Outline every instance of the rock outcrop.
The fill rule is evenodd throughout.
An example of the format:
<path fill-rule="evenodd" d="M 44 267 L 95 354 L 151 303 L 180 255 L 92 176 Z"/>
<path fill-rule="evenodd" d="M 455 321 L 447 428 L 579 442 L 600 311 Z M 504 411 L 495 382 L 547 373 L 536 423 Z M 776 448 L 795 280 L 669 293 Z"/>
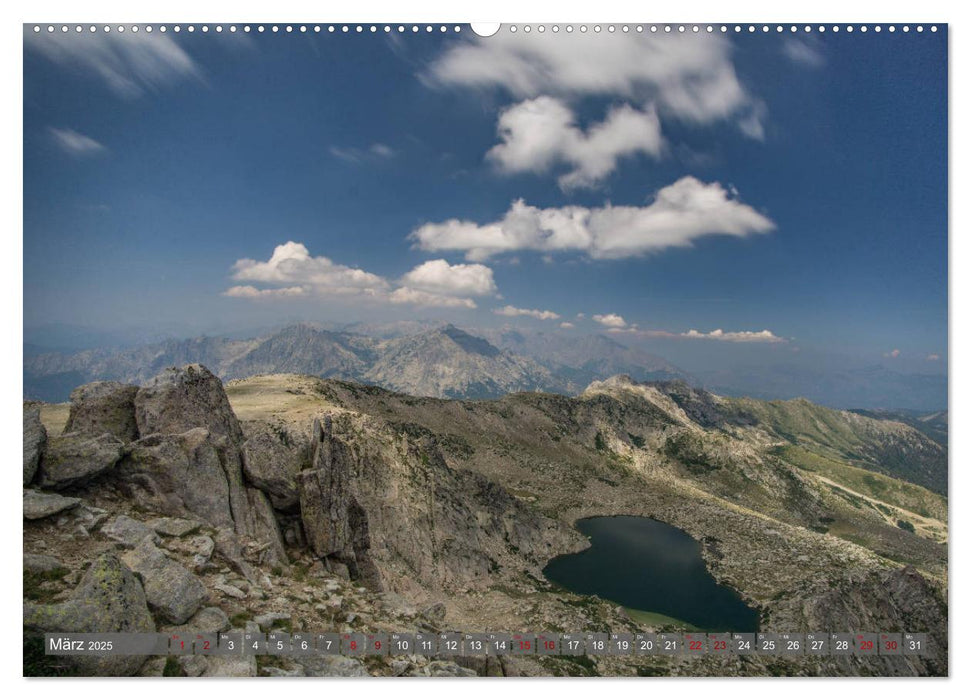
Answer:
<path fill-rule="evenodd" d="M 25 520 L 37 520 L 49 517 L 66 510 L 75 508 L 81 503 L 81 499 L 74 497 L 67 497 L 56 494 L 50 494 L 31 489 L 23 489 L 23 516 Z"/>
<path fill-rule="evenodd" d="M 120 487 L 128 491 L 135 502 L 173 516 L 196 517 L 216 527 L 235 527 L 233 505 L 246 497 L 240 492 L 232 498 L 225 467 L 223 458 L 226 446 L 202 426 L 177 434 L 152 434 L 142 438 L 131 445 L 129 453 L 118 467 Z"/>
<path fill-rule="evenodd" d="M 142 578 L 147 602 L 151 609 L 165 621 L 175 624 L 183 624 L 202 606 L 208 595 L 207 590 L 200 580 L 179 564 L 167 557 L 164 552 L 155 546 L 150 538 L 146 538 L 134 549 L 122 556 L 123 562 Z"/>
<path fill-rule="evenodd" d="M 834 572 L 828 579 L 817 583 L 812 589 L 797 596 L 784 596 L 773 613 L 773 619 L 794 629 L 846 630 L 857 631 L 903 630 L 927 633 L 933 653 L 930 657 L 915 656 L 881 657 L 878 664 L 885 675 L 947 675 L 947 651 L 948 643 L 947 604 L 940 591 L 911 566 L 880 571 L 851 570 Z"/>
<path fill-rule="evenodd" d="M 103 633 L 108 632 L 155 632 L 156 628 L 141 584 L 132 572 L 112 553 L 106 553 L 94 561 L 86 572 L 69 600 L 54 604 L 24 604 L 24 634 L 41 636 L 47 632 Z M 138 671 L 146 659 L 142 656 L 118 656 L 99 657 L 87 656 L 59 657 L 57 663 L 68 665 L 74 672 L 84 675 L 130 675 Z M 44 659 L 38 658 L 36 662 L 43 665 Z M 45 661 L 51 664 L 51 656 Z"/>
<path fill-rule="evenodd" d="M 214 437 L 224 437 L 236 445 L 241 445 L 244 440 L 242 431 L 226 395 L 221 381 L 202 365 L 191 364 L 183 367 L 167 369 L 141 387 L 134 398 L 135 417 L 139 435 L 143 437 L 156 433 L 167 434 L 177 434 L 201 427 L 206 428 Z"/>
<path fill-rule="evenodd" d="M 82 484 L 105 473 L 114 468 L 125 452 L 125 444 L 112 434 L 108 433 L 93 437 L 79 432 L 71 432 L 50 438 L 41 461 L 38 480 L 41 487 L 55 489 L 61 489 Z"/>
<path fill-rule="evenodd" d="M 284 511 L 293 510 L 299 503 L 299 493 L 297 483 L 297 474 L 309 466 L 311 447 L 305 438 L 282 427 L 275 427 L 261 422 L 245 426 L 246 440 L 242 446 L 243 467 L 244 473 L 249 482 L 267 494 L 274 508 Z"/>
<path fill-rule="evenodd" d="M 101 528 L 101 534 L 116 542 L 126 548 L 136 548 L 144 539 L 148 538 L 157 543 L 159 538 L 151 527 L 141 522 L 124 515 L 120 515 L 112 521 Z"/>
<path fill-rule="evenodd" d="M 514 561 L 517 568 L 532 567 L 538 572 L 552 553 L 575 545 L 576 533 L 528 508 L 500 487 L 477 474 L 450 470 L 432 440 L 415 440 L 374 418 L 336 412 L 314 422 L 312 468 L 299 474 L 301 521 L 310 547 L 332 571 L 346 567 L 349 575 L 373 587 L 426 596 L 430 590 L 480 585 L 501 563 Z"/>
<path fill-rule="evenodd" d="M 125 442 L 130 442 L 138 438 L 138 430 L 135 418 L 134 400 L 138 390 L 138 386 L 109 381 L 97 381 L 79 387 L 72 392 L 70 398 L 71 403 L 69 416 L 63 432 L 77 432 L 85 435 L 96 436 L 108 433 Z"/>
<path fill-rule="evenodd" d="M 23 558 L 23 567 L 25 572 L 44 575 L 59 571 L 66 571 L 63 563 L 55 557 L 49 555 L 24 553 Z"/>
<path fill-rule="evenodd" d="M 140 389 L 134 397 L 134 413 L 140 439 L 133 443 L 119 467 L 120 484 L 135 500 L 169 515 L 199 519 L 215 528 L 233 530 L 237 535 L 254 540 L 267 552 L 265 560 L 275 562 L 286 562 L 286 555 L 273 508 L 263 492 L 247 486 L 244 476 L 243 432 L 231 408 L 220 380 L 200 364 L 168 369 Z"/>
<path fill-rule="evenodd" d="M 40 409 L 36 406 L 29 406 L 25 404 L 23 412 L 23 485 L 27 486 L 32 482 L 38 469 L 41 457 L 47 441 L 47 433 L 40 419 Z"/>

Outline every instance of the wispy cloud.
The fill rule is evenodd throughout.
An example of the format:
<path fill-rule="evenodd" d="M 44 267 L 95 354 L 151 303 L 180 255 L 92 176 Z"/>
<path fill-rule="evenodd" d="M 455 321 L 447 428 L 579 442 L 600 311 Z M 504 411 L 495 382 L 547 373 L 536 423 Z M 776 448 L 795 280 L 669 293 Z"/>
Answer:
<path fill-rule="evenodd" d="M 927 355 L 926 360 L 927 361 L 935 362 L 941 360 L 940 355 L 932 353 Z"/>
<path fill-rule="evenodd" d="M 422 225 L 408 236 L 423 250 L 434 251 L 453 250 L 464 251 L 467 259 L 481 261 L 502 253 L 526 250 L 545 252 L 580 251 L 594 258 L 614 259 L 638 256 L 671 248 L 690 246 L 696 239 L 712 235 L 739 237 L 768 232 L 774 229 L 773 222 L 749 206 L 740 202 L 733 190 L 728 190 L 718 183 L 704 183 L 689 175 L 660 190 L 651 204 L 646 206 L 615 206 L 608 204 L 600 208 L 574 206 L 540 209 L 517 199 L 501 220 L 484 224 L 455 219 Z"/>
<path fill-rule="evenodd" d="M 883 354 L 884 357 L 894 359 L 898 358 L 901 354 L 900 350 L 896 348 L 892 350 Z"/>
<path fill-rule="evenodd" d="M 25 48 L 42 55 L 65 70 L 76 71 L 99 80 L 118 96 L 134 99 L 147 91 L 159 90 L 190 78 L 201 78 L 199 67 L 169 34 L 138 34 L 100 31 L 92 34 L 29 32 L 25 34 Z"/>
<path fill-rule="evenodd" d="M 795 63 L 804 66 L 815 68 L 822 66 L 825 62 L 825 58 L 817 46 L 811 44 L 806 40 L 793 37 L 788 37 L 784 40 L 782 49 L 785 56 Z"/>
<path fill-rule="evenodd" d="M 369 151 L 373 154 L 382 158 L 393 158 L 397 153 L 390 147 L 381 143 L 375 143 L 370 146 Z"/>
<path fill-rule="evenodd" d="M 62 150 L 71 155 L 77 157 L 81 157 L 99 154 L 106 151 L 106 147 L 102 144 L 92 138 L 71 129 L 62 129 L 50 127 L 49 132 L 53 140 Z"/>
<path fill-rule="evenodd" d="M 343 147 L 334 145 L 329 148 L 331 155 L 339 159 L 349 163 L 361 163 L 370 160 L 387 160 L 395 157 L 396 151 L 387 145 L 380 143 L 375 143 L 365 149 L 350 147 Z"/>
<path fill-rule="evenodd" d="M 547 310 L 529 309 L 519 308 L 509 305 L 493 310 L 493 314 L 509 317 L 529 317 L 541 320 L 556 320 L 560 318 L 560 315 L 552 311 Z"/>

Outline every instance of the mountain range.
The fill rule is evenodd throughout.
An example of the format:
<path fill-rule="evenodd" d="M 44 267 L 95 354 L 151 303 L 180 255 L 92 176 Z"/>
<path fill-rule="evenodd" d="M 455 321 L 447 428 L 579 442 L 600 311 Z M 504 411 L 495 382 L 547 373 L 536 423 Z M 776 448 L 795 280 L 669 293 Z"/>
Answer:
<path fill-rule="evenodd" d="M 182 340 L 171 340 L 123 349 L 94 349 L 71 353 L 31 351 L 25 347 L 24 374 L 24 397 L 48 401 L 65 401 L 73 387 L 95 380 L 113 380 L 141 384 L 168 367 L 192 363 L 203 364 L 224 380 L 274 373 L 291 373 L 359 381 L 418 396 L 446 398 L 496 398 L 511 392 L 535 390 L 569 394 L 578 393 L 591 381 L 622 373 L 641 380 L 678 379 L 693 381 L 691 376 L 657 356 L 625 346 L 603 335 L 566 340 L 560 336 L 499 331 L 488 339 L 449 325 L 433 328 L 408 328 L 417 332 L 401 335 L 328 330 L 309 324 L 297 324 L 258 338 L 201 337 Z"/>

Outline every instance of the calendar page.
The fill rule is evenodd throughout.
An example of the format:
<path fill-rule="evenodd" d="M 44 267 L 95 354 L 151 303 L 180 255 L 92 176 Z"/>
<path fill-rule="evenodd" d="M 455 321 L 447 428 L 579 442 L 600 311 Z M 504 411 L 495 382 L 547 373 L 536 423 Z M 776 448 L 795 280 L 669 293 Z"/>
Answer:
<path fill-rule="evenodd" d="M 948 25 L 944 23 L 272 23 L 123 23 L 99 21 L 23 25 L 23 676 L 131 677 L 630 677 L 942 677 L 948 675 Z"/>

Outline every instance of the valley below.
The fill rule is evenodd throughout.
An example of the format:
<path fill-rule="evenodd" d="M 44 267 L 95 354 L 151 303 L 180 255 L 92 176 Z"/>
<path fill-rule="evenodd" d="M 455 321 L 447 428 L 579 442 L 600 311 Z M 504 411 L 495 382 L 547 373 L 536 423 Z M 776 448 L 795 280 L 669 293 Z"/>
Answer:
<path fill-rule="evenodd" d="M 708 574 L 757 617 L 758 630 L 777 632 L 926 632 L 932 653 L 924 657 L 568 657 L 236 659 L 156 657 L 133 659 L 124 667 L 65 666 L 57 672 L 86 674 L 207 675 L 947 675 L 947 456 L 941 445 L 904 423 L 828 409 L 801 400 L 770 402 L 720 397 L 676 381 L 639 382 L 622 375 L 591 383 L 575 397 L 529 391 L 480 400 L 420 397 L 345 380 L 293 374 L 263 374 L 223 382 L 199 364 L 164 371 L 139 387 L 100 381 L 72 392 L 71 404 L 25 403 L 25 634 L 29 637 L 62 625 L 81 631 L 135 630 L 438 631 L 625 632 L 678 630 L 678 618 L 625 607 L 610 598 L 570 592 L 543 575 L 552 560 L 589 548 L 581 520 L 611 516 L 647 518 L 683 531 L 695 541 Z M 107 612 L 91 595 L 98 578 L 120 582 L 137 602 Z"/>

